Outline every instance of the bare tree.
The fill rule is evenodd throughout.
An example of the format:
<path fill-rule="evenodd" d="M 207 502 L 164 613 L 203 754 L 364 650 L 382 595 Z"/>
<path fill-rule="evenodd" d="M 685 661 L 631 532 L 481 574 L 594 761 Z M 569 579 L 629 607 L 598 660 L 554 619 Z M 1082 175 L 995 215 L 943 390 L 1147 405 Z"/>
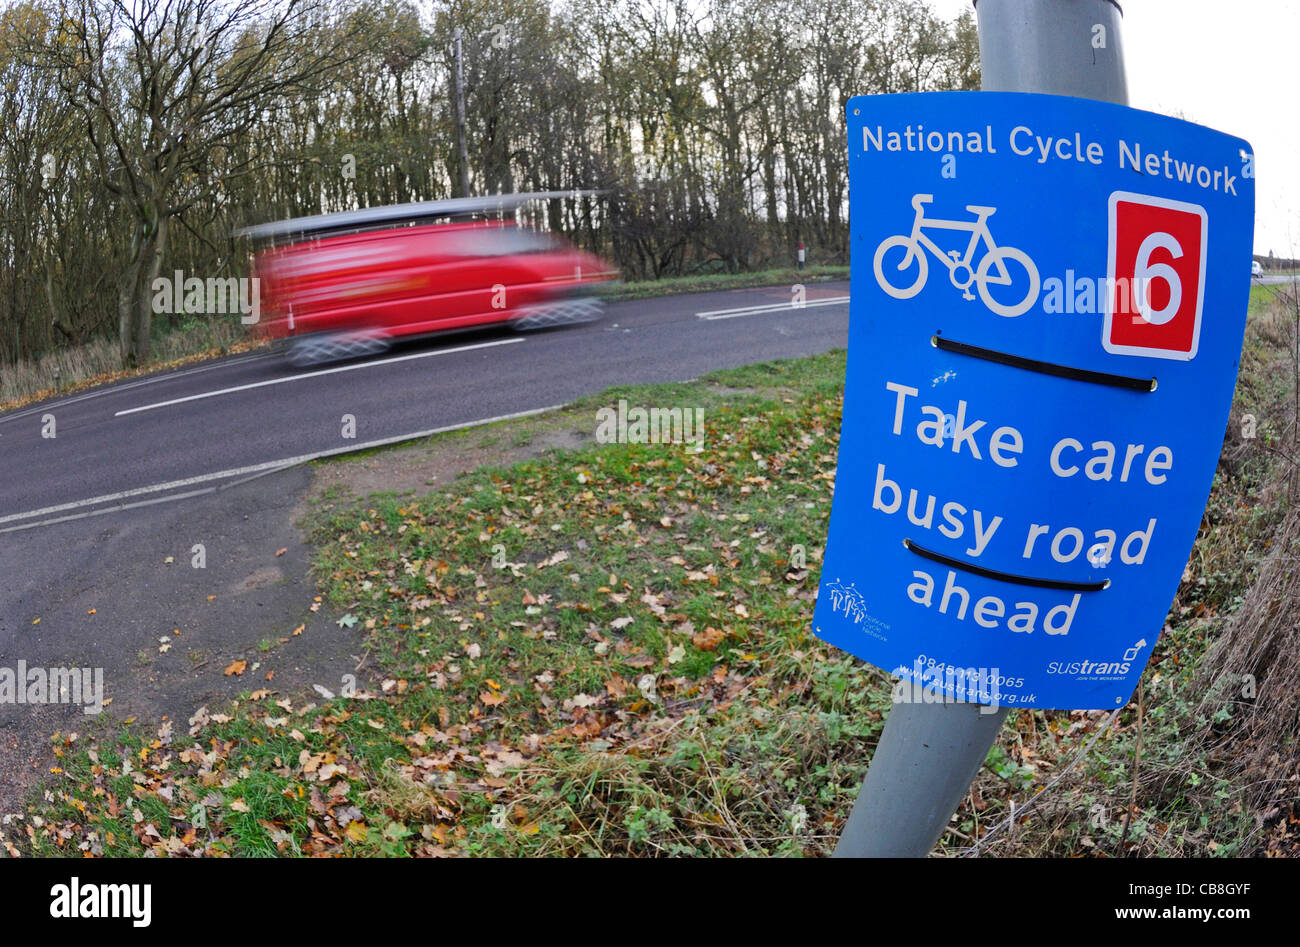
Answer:
<path fill-rule="evenodd" d="M 127 205 L 132 223 L 127 260 L 118 291 L 119 343 L 124 364 L 133 365 L 148 357 L 152 321 L 151 288 L 166 254 L 171 221 L 233 177 L 250 172 L 257 158 L 250 156 L 245 167 L 225 167 L 220 181 L 209 172 L 214 156 L 236 144 L 256 123 L 273 120 L 289 96 L 305 94 L 337 64 L 341 48 L 327 33 L 328 10 L 322 0 L 241 0 L 233 5 L 210 0 L 61 0 L 59 26 L 45 41 L 45 62 L 57 69 L 69 100 L 80 112 L 102 184 Z"/>

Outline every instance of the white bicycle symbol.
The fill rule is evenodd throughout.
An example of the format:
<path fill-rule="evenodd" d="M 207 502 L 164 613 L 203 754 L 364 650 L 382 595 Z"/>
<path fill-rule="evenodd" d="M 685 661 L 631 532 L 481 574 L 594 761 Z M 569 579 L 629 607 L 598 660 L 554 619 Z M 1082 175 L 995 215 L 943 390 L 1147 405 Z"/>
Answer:
<path fill-rule="evenodd" d="M 1000 247 L 995 244 L 987 225 L 987 218 L 997 211 L 994 207 L 967 205 L 966 210 L 976 215 L 976 221 L 958 221 L 924 218 L 924 205 L 933 201 L 933 194 L 915 194 L 910 202 L 916 213 L 910 235 L 897 235 L 885 238 L 876 249 L 873 265 L 877 282 L 886 293 L 897 299 L 910 299 L 923 289 L 928 277 L 928 259 L 922 248 L 927 248 L 948 268 L 952 285 L 962 290 L 965 300 L 975 299 L 969 288 L 974 283 L 981 299 L 990 310 L 1004 317 L 1014 317 L 1023 314 L 1036 302 L 1040 288 L 1040 278 L 1036 266 L 1026 253 L 1014 247 Z M 1013 260 L 1026 270 L 1029 288 L 1019 302 L 1007 305 L 994 298 L 988 286 L 1009 286 L 1016 282 L 1007 266 Z M 955 250 L 944 253 L 921 228 L 970 231 L 971 238 L 964 255 Z M 902 274 L 902 287 L 886 279 L 885 255 L 895 248 L 904 248 L 906 252 L 898 264 L 889 268 L 888 272 Z M 976 266 L 972 267 L 972 258 L 981 239 L 988 248 Z M 911 277 L 907 272 L 914 264 L 915 276 Z"/>

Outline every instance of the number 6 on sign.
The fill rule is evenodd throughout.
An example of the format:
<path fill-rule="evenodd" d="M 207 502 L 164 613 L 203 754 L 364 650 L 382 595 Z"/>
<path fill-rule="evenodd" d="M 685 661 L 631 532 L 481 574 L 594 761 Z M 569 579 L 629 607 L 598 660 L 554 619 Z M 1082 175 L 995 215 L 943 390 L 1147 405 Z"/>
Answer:
<path fill-rule="evenodd" d="M 1164 358 L 1190 361 L 1197 354 L 1203 305 L 1208 219 L 1205 209 L 1198 205 L 1116 190 L 1109 197 L 1108 299 L 1102 340 L 1106 351 L 1113 354 Z"/>

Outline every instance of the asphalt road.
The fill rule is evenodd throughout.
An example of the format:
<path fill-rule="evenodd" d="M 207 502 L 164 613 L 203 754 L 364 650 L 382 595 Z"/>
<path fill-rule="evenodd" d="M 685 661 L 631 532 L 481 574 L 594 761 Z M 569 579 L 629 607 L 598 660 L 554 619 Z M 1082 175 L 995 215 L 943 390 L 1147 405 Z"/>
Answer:
<path fill-rule="evenodd" d="M 805 308 L 791 309 L 789 287 L 694 294 L 612 304 L 602 322 L 539 333 L 480 333 L 409 345 L 368 361 L 305 371 L 292 370 L 278 356 L 262 353 L 112 386 L 0 416 L 0 535 L 86 513 L 186 494 L 257 473 L 295 458 L 551 406 L 613 385 L 686 380 L 718 368 L 814 353 L 847 344 L 848 282 L 810 284 Z M 344 415 L 355 417 L 355 438 L 344 438 Z M 52 417 L 55 437 L 45 437 Z"/>

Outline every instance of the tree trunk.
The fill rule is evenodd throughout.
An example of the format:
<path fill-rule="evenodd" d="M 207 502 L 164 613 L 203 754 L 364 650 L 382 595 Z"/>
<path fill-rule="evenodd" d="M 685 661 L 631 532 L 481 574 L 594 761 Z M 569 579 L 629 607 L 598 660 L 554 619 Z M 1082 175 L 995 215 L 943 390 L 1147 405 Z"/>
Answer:
<path fill-rule="evenodd" d="M 141 221 L 137 223 L 136 251 L 129 265 L 119 293 L 119 346 L 124 367 L 133 368 L 143 364 L 149 356 L 151 339 L 153 288 L 154 280 L 158 277 L 166 250 L 168 221 L 155 206 L 152 210 L 152 221 Z"/>
<path fill-rule="evenodd" d="M 134 317 L 137 295 L 138 274 L 140 270 L 140 259 L 142 252 L 142 242 L 137 225 L 136 247 L 119 289 L 118 300 L 119 328 L 119 352 L 124 367 L 131 368 L 137 365 L 135 346 Z"/>

